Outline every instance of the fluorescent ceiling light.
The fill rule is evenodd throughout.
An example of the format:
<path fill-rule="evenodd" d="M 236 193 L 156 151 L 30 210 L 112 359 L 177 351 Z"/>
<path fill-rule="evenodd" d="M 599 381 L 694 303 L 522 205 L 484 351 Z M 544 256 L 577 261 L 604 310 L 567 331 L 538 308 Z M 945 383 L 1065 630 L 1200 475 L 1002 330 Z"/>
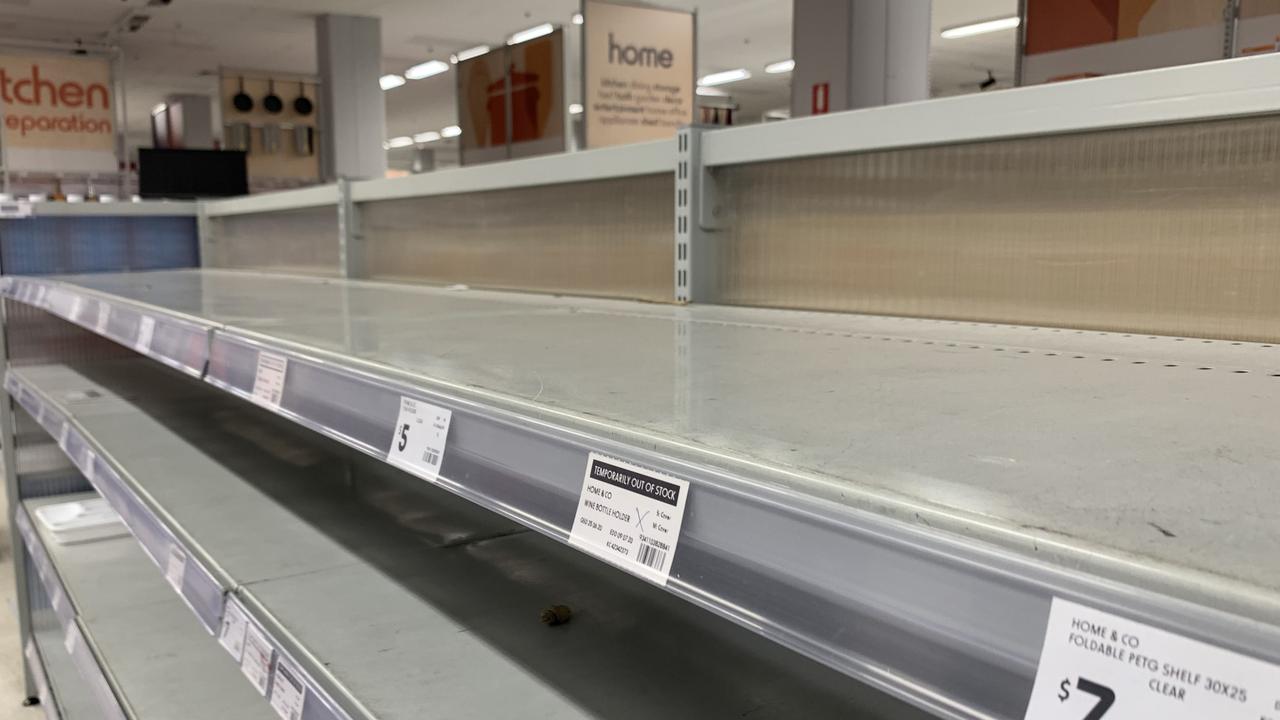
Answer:
<path fill-rule="evenodd" d="M 446 72 L 449 68 L 449 64 L 439 60 L 430 60 L 408 68 L 404 73 L 404 77 L 409 80 L 417 80 L 429 77 Z"/>
<path fill-rule="evenodd" d="M 152 108 L 151 113 L 152 116 L 157 116 L 165 112 L 168 108 L 167 103 L 159 103 Z"/>
<path fill-rule="evenodd" d="M 434 131 L 425 131 L 427 132 L 418 133 L 413 136 L 413 140 L 418 143 L 427 143 L 437 141 L 441 139 L 441 133 Z"/>
<path fill-rule="evenodd" d="M 573 115 L 580 114 L 584 111 L 583 105 L 577 103 L 569 104 L 569 113 Z"/>
<path fill-rule="evenodd" d="M 582 25 L 584 21 L 583 14 L 581 13 L 573 13 L 571 20 L 572 24 L 577 25 Z"/>
<path fill-rule="evenodd" d="M 399 136 L 397 137 L 391 138 L 385 143 L 388 148 L 400 148 L 410 146 L 414 144 L 414 139 L 409 136 Z"/>
<path fill-rule="evenodd" d="M 507 45 L 513 45 L 552 33 L 555 27 L 550 23 L 545 23 L 540 25 L 514 33 L 507 41 Z"/>
<path fill-rule="evenodd" d="M 1001 18 L 947 28 L 941 31 L 940 36 L 945 39 L 954 39 L 968 37 L 1016 28 L 1020 25 L 1020 18 L 1015 16 Z"/>
<path fill-rule="evenodd" d="M 765 66 L 765 72 L 769 74 L 776 74 L 787 73 L 793 71 L 795 64 L 794 58 L 772 63 Z"/>
<path fill-rule="evenodd" d="M 747 70 L 743 68 L 714 73 L 702 77 L 697 83 L 701 86 L 715 86 L 743 80 L 747 79 L 751 77 L 751 73 Z"/>
<path fill-rule="evenodd" d="M 461 133 L 461 128 L 455 124 L 441 129 L 440 133 L 442 137 L 447 138 L 458 137 Z"/>
<path fill-rule="evenodd" d="M 491 48 L 486 45 L 479 45 L 458 52 L 450 57 L 452 63 L 456 63 L 478 57 L 489 52 Z"/>
<path fill-rule="evenodd" d="M 381 89 L 385 91 L 404 85 L 406 81 L 402 76 L 395 74 L 388 74 L 380 77 L 379 82 Z"/>
<path fill-rule="evenodd" d="M 721 97 L 729 97 L 729 92 L 717 88 L 703 87 L 697 87 L 695 93 L 700 96 Z"/>

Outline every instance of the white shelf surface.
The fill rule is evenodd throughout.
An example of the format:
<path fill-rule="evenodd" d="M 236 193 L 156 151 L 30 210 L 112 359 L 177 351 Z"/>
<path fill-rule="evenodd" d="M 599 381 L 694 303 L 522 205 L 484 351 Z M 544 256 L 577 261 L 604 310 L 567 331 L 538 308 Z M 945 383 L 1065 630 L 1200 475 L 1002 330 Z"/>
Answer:
<path fill-rule="evenodd" d="M 117 709 L 127 718 L 238 718 L 267 720 L 275 715 L 256 697 L 208 634 L 194 621 L 189 610 L 172 592 L 130 536 L 66 545 L 58 544 L 33 517 L 38 507 L 96 496 L 89 493 L 30 499 L 23 502 L 22 534 L 33 557 L 45 556 L 56 574 L 31 579 L 43 583 L 58 603 L 71 611 L 88 648 L 75 647 L 77 652 L 91 652 L 117 697 L 118 708 L 96 707 L 91 715 L 65 707 L 67 718 L 110 718 Z M 66 625 L 64 621 L 35 634 L 47 667 L 52 666 L 63 681 L 54 685 L 55 696 L 62 687 L 74 697 L 81 694 L 64 672 Z"/>
<path fill-rule="evenodd" d="M 450 718 L 536 717 L 553 718 L 737 717 L 747 712 L 765 717 L 824 717 L 911 718 L 923 716 L 907 706 L 722 621 L 636 580 L 622 576 L 556 543 L 311 434 L 206 386 L 166 374 L 140 360 L 76 370 L 62 366 L 35 366 L 10 371 L 30 403 L 39 402 L 50 428 L 69 421 L 74 429 L 67 448 L 74 458 L 81 442 L 116 473 L 132 495 L 146 498 L 188 552 L 231 579 L 233 599 L 306 677 L 309 709 L 319 693 L 352 718 L 419 718 L 424 707 Z M 354 503 L 343 478 L 368 476 L 391 475 L 435 496 L 429 504 L 399 505 L 395 523 Z M 562 629 L 545 628 L 538 620 L 539 610 L 556 601 L 575 607 L 575 618 Z M 618 676 L 647 678 L 642 687 L 617 682 Z M 98 464 L 92 480 L 99 483 L 108 467 Z"/>
<path fill-rule="evenodd" d="M 112 307 L 108 335 L 129 346 L 137 341 L 121 318 L 154 317 L 158 334 L 186 340 L 152 345 L 146 353 L 243 397 L 251 394 L 259 349 L 290 359 L 280 414 L 374 456 L 386 458 L 400 394 L 409 394 L 454 411 L 441 485 L 557 539 L 565 540 L 590 450 L 612 454 L 690 480 L 689 510 L 668 589 L 812 657 L 947 716 L 1021 717 L 1053 596 L 1091 604 L 1264 659 L 1280 660 L 1280 483 L 1276 483 L 1280 350 L 1266 345 L 875 317 L 703 306 L 680 307 L 204 270 L 10 280 L 4 292 L 93 329 L 97 302 Z M 210 344 L 201 357 L 192 327 L 205 332 Z M 846 624 L 863 628 L 857 639 L 832 630 Z"/>

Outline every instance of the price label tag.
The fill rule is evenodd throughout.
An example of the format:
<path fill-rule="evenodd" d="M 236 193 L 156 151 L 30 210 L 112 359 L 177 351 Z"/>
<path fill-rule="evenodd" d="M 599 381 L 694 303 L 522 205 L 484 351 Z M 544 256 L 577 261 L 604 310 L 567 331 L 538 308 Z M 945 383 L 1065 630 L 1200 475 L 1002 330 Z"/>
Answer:
<path fill-rule="evenodd" d="M 79 634 L 76 625 L 72 621 L 67 627 L 64 636 L 63 644 L 68 655 L 74 655 L 78 640 Z"/>
<path fill-rule="evenodd" d="M 84 477 L 92 483 L 95 479 L 95 462 L 96 456 L 86 445 L 81 457 L 81 464 L 80 468 Z"/>
<path fill-rule="evenodd" d="M 32 215 L 32 203 L 29 201 L 10 201 L 0 202 L 0 217 L 7 218 L 23 218 Z"/>
<path fill-rule="evenodd" d="M 149 353 L 156 323 L 155 319 L 149 316 L 141 316 L 141 318 L 134 348 L 138 351 L 137 352 L 145 354 Z"/>
<path fill-rule="evenodd" d="M 181 595 L 186 567 L 187 557 L 184 551 L 175 544 L 170 544 L 165 571 L 165 577 L 173 589 Z"/>
<path fill-rule="evenodd" d="M 265 636 L 253 623 L 247 623 L 241 661 L 241 671 L 250 681 L 262 696 L 266 696 L 271 672 L 272 648 Z"/>
<path fill-rule="evenodd" d="M 259 351 L 256 374 L 252 394 L 253 399 L 260 404 L 270 407 L 278 407 L 281 401 L 288 364 L 287 357 L 264 351 Z"/>
<path fill-rule="evenodd" d="M 231 655 L 237 662 L 241 661 L 245 645 L 246 630 L 249 625 L 248 619 L 244 612 L 236 602 L 229 600 L 225 603 L 223 616 L 219 634 L 219 642 Z"/>
<path fill-rule="evenodd" d="M 104 301 L 98 301 L 97 316 L 95 326 L 95 332 L 100 335 L 105 335 L 109 322 L 111 311 L 110 305 Z"/>
<path fill-rule="evenodd" d="M 68 317 L 74 321 L 79 315 L 83 305 L 83 301 L 82 296 L 73 296 L 70 311 Z"/>
<path fill-rule="evenodd" d="M 58 440 L 58 447 L 66 453 L 70 429 L 70 423 L 65 421 L 62 424 Z"/>
<path fill-rule="evenodd" d="M 1280 667 L 1118 616 L 1061 599 L 1054 598 L 1026 720 L 1127 720 L 1131 718 L 1159 718 L 1163 720 L 1280 720 Z"/>
<path fill-rule="evenodd" d="M 271 691 L 270 704 L 282 720 L 301 720 L 303 708 L 306 697 L 306 688 L 301 678 L 300 673 L 281 657 L 277 659 L 274 678 Z"/>
<path fill-rule="evenodd" d="M 388 462 L 425 479 L 434 481 L 439 474 L 451 419 L 450 411 L 410 397 L 402 397 L 399 414 L 394 429 L 388 456 Z"/>
<path fill-rule="evenodd" d="M 36 286 L 37 287 L 33 305 L 40 307 L 44 306 L 48 290 L 47 286 L 43 285 Z"/>
<path fill-rule="evenodd" d="M 589 456 L 569 543 L 604 560 L 660 585 L 666 585 L 678 543 L 689 486 L 686 481 L 592 452 Z"/>

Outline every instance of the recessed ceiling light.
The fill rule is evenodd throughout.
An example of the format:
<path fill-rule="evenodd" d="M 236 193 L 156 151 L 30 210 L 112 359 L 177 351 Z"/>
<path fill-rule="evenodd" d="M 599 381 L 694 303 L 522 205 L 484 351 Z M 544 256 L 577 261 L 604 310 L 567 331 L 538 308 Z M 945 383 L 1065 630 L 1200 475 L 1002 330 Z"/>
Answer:
<path fill-rule="evenodd" d="M 379 80 L 380 87 L 385 91 L 404 85 L 406 81 L 402 76 L 395 74 L 388 74 L 380 77 Z"/>
<path fill-rule="evenodd" d="M 550 23 L 543 23 L 543 24 L 520 31 L 511 35 L 507 42 L 508 45 L 514 45 L 552 33 L 555 27 Z"/>
<path fill-rule="evenodd" d="M 571 20 L 572 24 L 577 25 L 582 25 L 584 21 L 583 13 L 573 13 Z"/>
<path fill-rule="evenodd" d="M 165 112 L 168 108 L 167 103 L 160 103 L 152 107 L 151 114 L 153 116 L 157 116 Z"/>
<path fill-rule="evenodd" d="M 387 140 L 385 144 L 387 148 L 400 148 L 410 146 L 414 144 L 414 139 L 409 136 L 398 136 Z"/>
<path fill-rule="evenodd" d="M 787 73 L 793 71 L 795 64 L 794 59 L 788 59 L 768 64 L 764 68 L 766 73 L 771 74 L 778 74 Z"/>
<path fill-rule="evenodd" d="M 968 37 L 1016 28 L 1020 25 L 1020 18 L 1016 16 L 995 19 L 962 25 L 944 29 L 939 33 L 941 37 L 947 39 L 954 39 Z"/>
<path fill-rule="evenodd" d="M 725 84 L 747 79 L 751 77 L 751 73 L 747 70 L 742 68 L 725 71 L 710 74 L 702 77 L 697 83 L 702 86 L 713 86 Z"/>
<path fill-rule="evenodd" d="M 418 80 L 440 74 L 449 70 L 449 64 L 439 60 L 430 60 L 408 68 L 404 73 L 404 77 L 409 80 Z"/>
<path fill-rule="evenodd" d="M 706 87 L 698 87 L 696 90 L 696 94 L 700 96 L 721 97 L 727 97 L 730 95 L 727 91 L 716 88 Z"/>
<path fill-rule="evenodd" d="M 413 140 L 418 143 L 427 143 L 437 141 L 441 139 L 441 133 L 434 131 L 425 131 L 427 132 L 418 133 L 413 136 Z"/>
<path fill-rule="evenodd" d="M 440 134 L 445 138 L 450 138 L 459 136 L 461 133 L 461 128 L 455 124 L 441 129 Z"/>
<path fill-rule="evenodd" d="M 489 52 L 491 48 L 486 45 L 479 45 L 458 52 L 452 55 L 450 59 L 452 63 L 456 63 L 478 57 Z"/>
<path fill-rule="evenodd" d="M 569 113 L 574 115 L 582 113 L 584 109 L 582 104 L 574 103 L 569 105 Z"/>

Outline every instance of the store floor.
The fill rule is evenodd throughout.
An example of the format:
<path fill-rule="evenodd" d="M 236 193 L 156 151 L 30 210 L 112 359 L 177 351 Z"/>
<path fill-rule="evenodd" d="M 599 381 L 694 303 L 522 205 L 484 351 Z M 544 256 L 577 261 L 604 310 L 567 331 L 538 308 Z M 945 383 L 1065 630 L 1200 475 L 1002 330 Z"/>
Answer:
<path fill-rule="evenodd" d="M 9 515 L 7 504 L 0 495 L 0 507 L 3 511 L 0 515 L 0 720 L 32 720 L 43 717 L 40 707 L 23 708 L 22 703 L 26 695 L 23 683 L 22 657 L 17 618 L 13 563 L 13 551 L 10 544 Z"/>

